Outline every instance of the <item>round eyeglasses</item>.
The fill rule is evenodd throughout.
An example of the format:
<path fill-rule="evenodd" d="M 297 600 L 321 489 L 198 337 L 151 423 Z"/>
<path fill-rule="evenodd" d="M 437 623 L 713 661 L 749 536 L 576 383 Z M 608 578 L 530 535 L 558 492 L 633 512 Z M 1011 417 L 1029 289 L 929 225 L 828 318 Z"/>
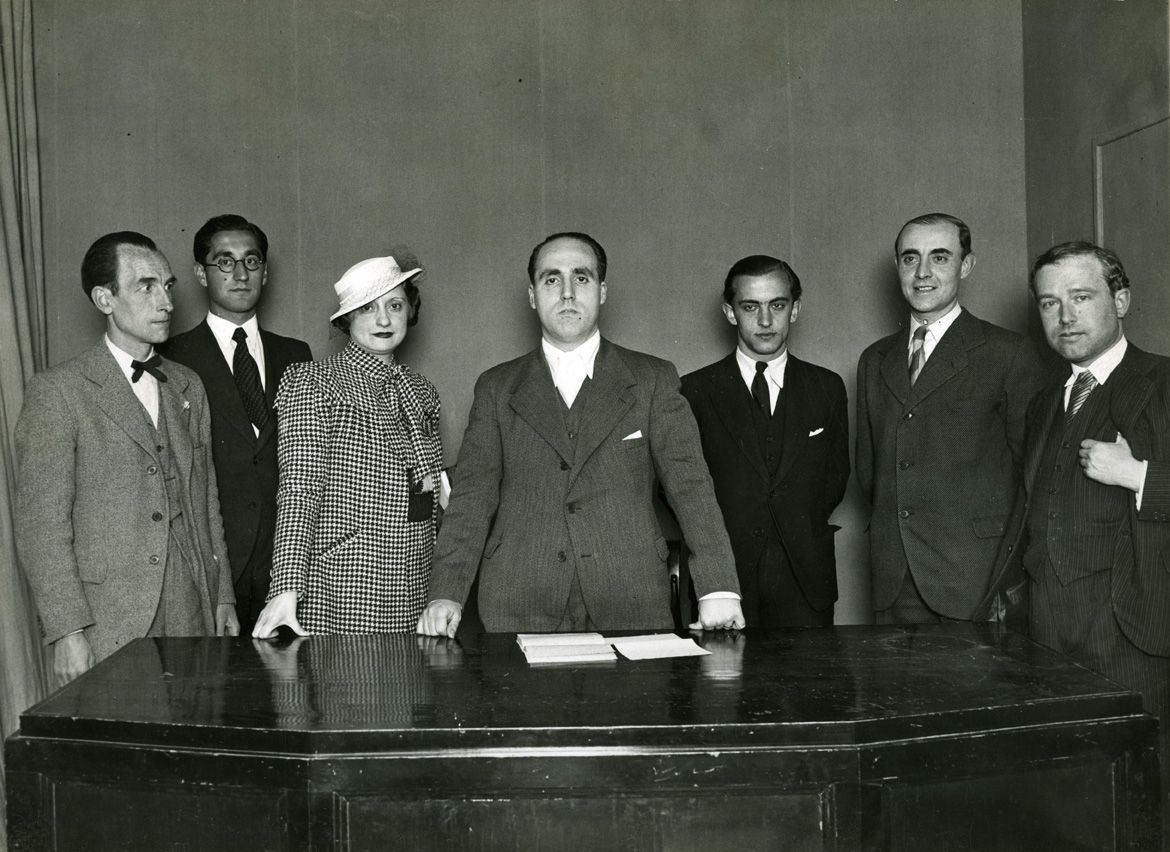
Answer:
<path fill-rule="evenodd" d="M 214 259 L 212 263 L 202 264 L 206 267 L 214 266 L 227 275 L 235 272 L 237 264 L 243 264 L 244 268 L 251 272 L 257 271 L 264 265 L 265 261 L 259 256 L 249 254 L 242 258 L 236 259 L 229 255 L 221 255 Z"/>

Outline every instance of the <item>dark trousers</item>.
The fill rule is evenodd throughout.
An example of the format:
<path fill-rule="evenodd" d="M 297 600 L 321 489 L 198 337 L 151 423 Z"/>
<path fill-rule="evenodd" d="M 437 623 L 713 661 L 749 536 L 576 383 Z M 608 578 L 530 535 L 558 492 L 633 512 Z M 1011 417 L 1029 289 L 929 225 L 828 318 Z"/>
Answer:
<path fill-rule="evenodd" d="M 881 625 L 936 623 L 957 623 L 957 619 L 948 618 L 933 611 L 921 596 L 912 574 L 907 567 L 903 575 L 902 585 L 896 598 L 889 608 L 875 611 L 875 623 Z"/>
<path fill-rule="evenodd" d="M 833 622 L 833 605 L 817 610 L 810 605 L 801 588 L 782 543 L 774 529 L 768 535 L 759 557 L 754 565 L 746 568 L 739 566 L 738 572 L 741 589 L 744 618 L 747 627 L 816 627 L 831 626 Z"/>

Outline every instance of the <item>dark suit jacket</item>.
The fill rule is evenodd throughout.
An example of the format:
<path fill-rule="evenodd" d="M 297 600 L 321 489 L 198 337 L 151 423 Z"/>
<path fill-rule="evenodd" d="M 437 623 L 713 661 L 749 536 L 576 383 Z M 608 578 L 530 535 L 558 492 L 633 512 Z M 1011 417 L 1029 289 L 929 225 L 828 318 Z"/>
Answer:
<path fill-rule="evenodd" d="M 871 506 L 870 547 L 874 609 L 886 609 L 895 601 L 907 564 L 925 601 L 935 611 L 950 618 L 967 619 L 985 593 L 1018 487 L 1022 468 L 1024 420 L 1028 404 L 1042 383 L 1044 374 L 1036 350 L 1026 338 L 978 319 L 964 309 L 937 345 L 912 389 L 908 379 L 907 332 L 903 329 L 871 345 L 863 353 L 858 364 L 856 466 L 858 481 Z"/>
<path fill-rule="evenodd" d="M 277 483 L 276 420 L 273 415 L 257 437 L 241 401 L 230 366 L 226 361 L 205 319 L 193 329 L 172 338 L 160 348 L 164 355 L 193 369 L 202 381 L 210 404 L 213 452 L 228 554 L 234 582 L 257 570 L 266 578 L 271 566 Z M 309 347 L 302 341 L 261 330 L 265 363 L 265 393 L 271 409 L 280 380 L 290 363 L 313 360 Z"/>
<path fill-rule="evenodd" d="M 602 340 L 574 452 L 567 437 L 551 373 L 539 348 L 480 375 L 454 478 L 451 498 L 438 539 L 429 597 L 464 602 L 478 568 L 480 614 L 488 631 L 554 630 L 562 619 L 576 567 L 589 615 L 599 629 L 671 628 L 668 552 L 653 506 L 660 480 L 693 555 L 690 566 L 698 594 L 739 591 L 733 557 L 715 500 L 693 416 L 680 394 L 677 373 L 670 363 Z"/>
<path fill-rule="evenodd" d="M 692 406 L 699 428 L 704 452 L 740 572 L 754 566 L 765 541 L 763 529 L 775 524 L 805 597 L 814 609 L 824 609 L 837 599 L 833 528 L 828 519 L 843 496 L 849 473 L 847 400 L 843 380 L 833 372 L 789 356 L 785 370 L 784 405 L 784 437 L 779 466 L 774 476 L 769 475 L 752 424 L 754 402 L 742 378 L 734 354 L 682 378 L 682 392 Z"/>
<path fill-rule="evenodd" d="M 1138 647 L 1147 653 L 1170 657 L 1170 359 L 1144 352 L 1129 342 L 1125 357 L 1098 392 L 1108 392 L 1108 415 L 1090 437 L 1113 442 L 1119 433 L 1127 440 L 1136 459 L 1149 461 L 1140 513 L 1132 496 L 1127 497 L 1130 509 L 1118 533 L 1111 569 L 1111 597 L 1114 614 L 1124 634 Z M 1024 577 L 1021 561 L 1026 548 L 1025 521 L 1049 426 L 1058 409 L 1062 409 L 1066 372 L 1062 372 L 1034 400 L 1027 414 L 1025 474 L 1009 534 L 1000 552 L 992 588 L 975 614 L 985 618 L 996 593 L 1018 586 Z"/>
<path fill-rule="evenodd" d="M 166 519 L 180 511 L 189 518 L 195 551 L 190 556 L 208 635 L 213 635 L 217 605 L 234 603 L 210 450 L 210 418 L 206 396 L 196 375 L 181 365 L 165 362 L 161 366 L 169 381 L 160 384 L 160 410 L 166 418 L 170 447 L 179 478 L 180 506 L 171 506 L 163 475 L 165 463 L 149 418 L 103 339 L 85 353 L 30 379 L 15 434 L 18 465 L 15 534 L 19 557 L 32 587 L 48 643 L 83 627 L 97 660 L 101 660 L 132 639 L 145 636 L 157 611 L 170 535 Z"/>

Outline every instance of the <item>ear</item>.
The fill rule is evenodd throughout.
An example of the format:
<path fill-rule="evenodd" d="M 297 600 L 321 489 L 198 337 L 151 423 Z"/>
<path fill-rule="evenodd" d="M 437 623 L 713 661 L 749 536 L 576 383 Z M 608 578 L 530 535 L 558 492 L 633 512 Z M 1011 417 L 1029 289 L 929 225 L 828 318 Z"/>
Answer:
<path fill-rule="evenodd" d="M 789 322 L 790 324 L 794 323 L 797 319 L 801 305 L 801 301 L 798 299 L 793 302 Z"/>
<path fill-rule="evenodd" d="M 112 299 L 113 295 L 109 288 L 102 286 L 97 286 L 92 289 L 90 297 L 94 305 L 104 314 L 108 316 L 112 314 L 113 308 Z"/>
<path fill-rule="evenodd" d="M 208 285 L 206 274 L 206 270 L 203 265 L 196 262 L 193 267 L 195 277 L 199 284 L 207 289 Z"/>
<path fill-rule="evenodd" d="M 1117 319 L 1123 319 L 1128 312 L 1131 302 L 1131 293 L 1130 288 L 1126 287 L 1119 290 L 1112 294 L 1116 312 Z"/>
<path fill-rule="evenodd" d="M 975 255 L 973 253 L 969 253 L 961 262 L 960 273 L 960 280 L 965 279 L 975 267 L 976 259 Z"/>
<path fill-rule="evenodd" d="M 606 300 L 607 292 L 607 286 L 606 282 L 602 281 L 599 285 L 599 304 L 604 304 Z"/>
<path fill-rule="evenodd" d="M 734 311 L 733 306 L 725 302 L 724 301 L 721 305 L 726 320 L 733 326 L 737 326 L 738 324 Z"/>
<path fill-rule="evenodd" d="M 530 307 L 534 310 L 536 309 L 534 291 L 533 285 L 528 285 L 528 294 Z"/>

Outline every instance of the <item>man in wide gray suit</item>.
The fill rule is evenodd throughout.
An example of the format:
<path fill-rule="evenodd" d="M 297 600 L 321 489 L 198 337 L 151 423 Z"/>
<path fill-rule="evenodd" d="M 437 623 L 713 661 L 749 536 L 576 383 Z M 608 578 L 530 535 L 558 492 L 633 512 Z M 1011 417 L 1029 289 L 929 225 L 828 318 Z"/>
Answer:
<path fill-rule="evenodd" d="M 586 233 L 553 234 L 535 248 L 529 260 L 529 303 L 539 316 L 543 340 L 540 348 L 485 372 L 479 379 L 453 482 L 451 499 L 438 540 L 427 608 L 419 619 L 418 633 L 454 636 L 468 592 L 479 571 L 479 614 L 489 631 L 558 631 L 668 628 L 672 626 L 667 548 L 652 504 L 660 482 L 692 554 L 691 571 L 699 601 L 699 625 L 706 629 L 744 627 L 734 560 L 702 452 L 695 421 L 679 390 L 678 374 L 669 362 L 620 347 L 599 336 L 598 313 L 607 293 L 605 250 Z"/>
<path fill-rule="evenodd" d="M 1038 355 L 1027 338 L 975 317 L 959 304 L 959 286 L 976 265 L 968 225 L 951 215 L 933 212 L 905 223 L 895 242 L 895 260 L 903 296 L 910 311 L 909 326 L 870 345 L 860 356 L 857 378 L 857 429 L 855 463 L 858 481 L 871 506 L 869 545 L 874 609 L 877 623 L 913 623 L 968 619 L 985 593 L 1021 477 L 1025 409 L 1044 379 Z"/>
<path fill-rule="evenodd" d="M 17 477 L 16 538 L 19 556 L 34 592 L 46 641 L 54 645 L 54 671 L 59 683 L 66 683 L 132 639 L 144 636 L 235 635 L 238 630 L 211 455 L 210 416 L 203 388 L 194 373 L 153 353 L 169 334 L 174 279 L 167 261 L 149 238 L 131 231 L 100 237 L 88 251 L 82 265 L 82 285 L 88 297 L 106 317 L 106 335 L 97 345 L 75 358 L 31 379 L 16 431 Z"/>

